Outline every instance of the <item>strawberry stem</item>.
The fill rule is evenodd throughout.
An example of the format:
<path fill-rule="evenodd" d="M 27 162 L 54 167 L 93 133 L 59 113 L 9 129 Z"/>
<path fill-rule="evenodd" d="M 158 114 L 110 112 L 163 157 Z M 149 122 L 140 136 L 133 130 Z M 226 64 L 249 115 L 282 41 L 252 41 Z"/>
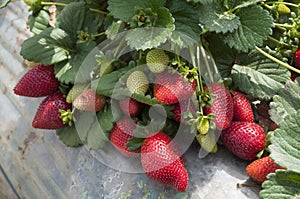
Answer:
<path fill-rule="evenodd" d="M 262 4 L 283 4 L 287 6 L 289 6 L 297 8 L 300 6 L 298 5 L 293 3 L 280 1 L 281 2 L 277 1 L 279 2 L 269 1 L 271 2 L 265 2 Z"/>
<path fill-rule="evenodd" d="M 296 27 L 293 25 L 286 24 L 274 23 L 275 27 L 281 28 L 285 28 L 290 29 Z"/>
<path fill-rule="evenodd" d="M 45 6 L 49 6 L 53 5 L 58 6 L 66 7 L 68 4 L 56 2 L 41 2 L 41 5 Z"/>
<path fill-rule="evenodd" d="M 268 37 L 269 40 L 278 44 L 283 45 L 289 47 L 290 47 L 290 45 L 281 41 L 280 41 L 273 37 L 269 36 Z"/>
<path fill-rule="evenodd" d="M 115 50 L 114 55 L 114 57 L 120 57 L 116 55 L 119 53 L 118 52 L 123 44 L 124 44 L 125 40 L 125 37 L 123 37 L 123 38 Z M 125 49 L 124 48 L 120 51 L 119 55 L 122 55 L 122 53 Z"/>
<path fill-rule="evenodd" d="M 89 8 L 90 11 L 95 12 L 100 14 L 107 15 L 108 13 L 104 11 L 92 8 Z"/>
<path fill-rule="evenodd" d="M 98 37 L 106 34 L 104 33 L 106 32 L 102 32 L 97 34 L 92 35 L 92 37 Z"/>
<path fill-rule="evenodd" d="M 45 6 L 49 6 L 53 5 L 57 6 L 66 7 L 68 4 L 56 2 L 41 2 L 41 5 Z M 98 13 L 105 15 L 109 14 L 108 13 L 104 11 L 92 8 L 89 8 L 90 11 Z"/>
<path fill-rule="evenodd" d="M 213 66 L 213 68 L 216 74 L 217 72 L 218 74 L 218 69 L 212 54 L 209 49 L 207 45 L 204 44 L 206 43 L 201 41 L 200 43 L 202 54 L 202 55 L 204 58 L 206 65 L 210 78 L 211 82 L 213 83 L 215 82 L 214 77 L 212 74 L 211 70 L 211 66 Z M 211 63 L 208 62 L 208 58 L 210 59 Z"/>
<path fill-rule="evenodd" d="M 282 61 L 276 58 L 264 51 L 260 48 L 256 46 L 255 49 L 263 55 L 271 60 L 284 67 L 299 74 L 300 74 L 300 70 L 297 69 Z"/>

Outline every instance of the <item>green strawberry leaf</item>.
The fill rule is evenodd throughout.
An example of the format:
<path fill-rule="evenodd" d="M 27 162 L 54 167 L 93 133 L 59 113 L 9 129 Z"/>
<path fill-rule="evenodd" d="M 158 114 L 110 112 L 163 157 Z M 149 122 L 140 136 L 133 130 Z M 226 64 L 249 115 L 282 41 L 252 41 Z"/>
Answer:
<path fill-rule="evenodd" d="M 227 45 L 224 42 L 219 35 L 214 34 L 210 34 L 206 39 L 208 41 L 209 45 L 208 47 L 213 56 L 215 61 L 218 68 L 218 72 L 220 73 L 223 78 L 230 77 L 231 73 L 232 67 L 236 59 L 238 54 L 237 51 L 231 48 Z"/>
<path fill-rule="evenodd" d="M 24 41 L 22 45 L 20 54 L 26 59 L 32 61 L 46 65 L 55 64 L 68 59 L 70 54 L 73 50 L 72 42 L 70 38 L 66 32 L 61 29 L 57 28 L 49 27 L 43 31 L 39 34 L 32 37 Z"/>
<path fill-rule="evenodd" d="M 200 40 L 200 35 L 201 29 L 199 25 L 199 17 L 198 12 L 197 10 L 193 8 L 193 6 L 181 0 L 172 0 L 168 6 L 169 9 L 172 15 L 175 20 L 175 31 L 173 32 L 171 37 L 172 41 L 181 47 L 185 47 L 193 45 L 196 42 Z"/>
<path fill-rule="evenodd" d="M 157 9 L 156 13 L 157 17 L 157 19 L 153 25 L 153 27 L 136 28 L 129 31 L 125 37 L 126 40 L 129 45 L 132 49 L 139 50 L 144 50 L 158 47 L 161 44 L 167 41 L 167 40 L 175 29 L 174 20 L 170 12 L 167 8 L 162 7 L 162 8 Z"/>
<path fill-rule="evenodd" d="M 30 30 L 32 33 L 37 34 L 41 33 L 41 32 L 49 27 L 50 15 L 48 11 L 44 10 L 40 10 L 37 15 L 30 15 L 29 20 L 29 26 Z"/>
<path fill-rule="evenodd" d="M 91 71 L 88 67 L 90 66 L 86 66 L 86 62 L 83 64 L 86 58 L 92 51 L 96 46 L 96 42 L 91 41 L 87 43 L 78 43 L 76 46 L 76 52 L 71 54 L 68 60 L 59 63 L 55 65 L 55 73 L 60 82 L 67 84 L 72 83 L 73 85 L 76 79 L 77 83 L 81 82 L 84 82 L 88 80 L 90 76 L 89 76 Z M 85 67 L 88 69 L 86 70 L 80 70 L 80 67 Z M 80 80 L 78 76 L 78 79 L 76 75 L 80 75 Z M 79 74 L 78 73 L 79 69 L 81 73 Z"/>
<path fill-rule="evenodd" d="M 185 0 L 188 2 L 198 3 L 205 4 L 209 4 L 215 2 L 215 0 Z"/>
<path fill-rule="evenodd" d="M 76 119 L 75 126 L 79 136 L 82 141 L 82 142 L 86 142 L 86 140 L 88 136 L 88 134 L 93 125 L 96 121 L 95 118 L 95 114 L 90 112 L 80 111 L 78 112 L 76 112 L 75 119 Z"/>
<path fill-rule="evenodd" d="M 232 76 L 233 82 L 237 85 L 240 90 L 244 92 L 260 99 L 264 99 L 268 100 L 272 98 L 280 89 L 284 87 L 283 83 L 289 79 L 289 73 L 286 69 L 272 61 L 264 57 L 257 52 L 253 52 L 248 55 L 240 55 L 239 59 L 242 65 L 235 64 L 232 69 Z"/>
<path fill-rule="evenodd" d="M 1 0 L 0 7 L 0 9 L 5 7 L 12 1 L 10 0 Z"/>
<path fill-rule="evenodd" d="M 266 199 L 290 199 L 294 198 L 295 199 L 299 198 L 300 192 L 300 173 L 295 172 L 293 171 L 277 170 L 276 173 L 273 173 L 268 176 L 269 179 L 262 184 L 263 190 L 260 191 L 260 194 L 261 198 Z"/>
<path fill-rule="evenodd" d="M 134 93 L 131 96 L 131 98 L 135 99 L 135 100 L 140 102 L 144 104 L 146 104 L 152 106 L 159 103 L 157 99 L 152 97 L 153 96 L 147 95 L 145 95 Z"/>
<path fill-rule="evenodd" d="M 110 134 L 110 132 L 112 129 L 117 118 L 114 117 L 111 105 L 107 105 L 103 110 L 97 113 L 98 120 L 102 130 L 106 136 L 106 138 L 109 138 Z"/>
<path fill-rule="evenodd" d="M 75 127 L 73 126 L 66 126 L 66 127 L 56 130 L 56 133 L 61 141 L 67 146 L 70 147 L 76 147 L 82 145 L 82 143 L 80 137 L 79 137 Z"/>
<path fill-rule="evenodd" d="M 118 19 L 120 19 L 126 22 L 127 22 L 131 21 L 132 17 L 136 14 L 135 11 L 136 8 L 150 8 L 155 11 L 159 8 L 164 6 L 166 2 L 166 0 L 150 0 L 146 1 L 136 0 L 125 0 L 127 1 L 121 0 L 109 0 L 108 3 L 108 9 L 113 16 Z"/>
<path fill-rule="evenodd" d="M 92 88 L 96 88 L 95 89 L 97 93 L 105 96 L 110 97 L 114 94 L 116 94 L 114 91 L 117 83 L 118 83 L 120 78 L 122 78 L 124 74 L 128 72 L 129 69 L 130 71 L 130 66 L 117 70 L 112 72 L 108 74 L 101 76 L 100 78 L 93 81 L 92 82 Z"/>
<path fill-rule="evenodd" d="M 278 95 L 273 96 L 273 100 L 270 104 L 270 108 L 271 108 L 269 111 L 271 118 L 275 123 L 280 124 L 283 119 L 290 114 L 294 113 L 298 110 L 300 109 L 300 94 L 299 96 L 300 90 L 300 78 L 297 78 L 295 82 L 289 81 L 286 83 L 285 87 L 281 89 L 278 91 Z"/>
<path fill-rule="evenodd" d="M 114 39 L 117 34 L 125 30 L 125 26 L 123 22 L 119 20 L 119 21 L 114 22 L 106 29 L 105 33 L 107 37 L 107 38 L 112 39 Z"/>
<path fill-rule="evenodd" d="M 271 135 L 270 139 L 271 145 L 269 145 L 270 155 L 275 162 L 282 167 L 298 172 L 300 172 L 300 152 L 299 154 L 300 148 L 300 108 L 296 113 L 292 113 L 285 117 L 283 121 L 279 124 L 280 128 L 276 129 Z"/>
<path fill-rule="evenodd" d="M 229 32 L 231 33 L 238 28 L 241 23 L 238 16 L 236 14 L 227 12 L 227 8 L 224 7 L 214 2 L 213 2 L 209 4 L 202 4 L 198 9 L 198 10 L 200 17 L 200 21 L 204 26 L 207 29 L 212 32 L 221 33 L 225 33 Z"/>
<path fill-rule="evenodd" d="M 112 96 L 111 97 L 118 100 L 121 99 L 123 99 L 125 97 L 130 97 L 135 100 L 144 104 L 152 106 L 158 104 L 159 104 L 158 100 L 150 95 L 139 94 L 137 93 L 132 93 L 126 88 L 116 88 L 115 92 L 114 90 L 114 95 Z"/>
<path fill-rule="evenodd" d="M 108 139 L 105 133 L 101 127 L 100 126 L 98 122 L 94 123 L 88 133 L 87 142 L 88 148 L 90 149 L 94 149 L 94 150 L 98 149 L 103 148 L 104 145 Z"/>
<path fill-rule="evenodd" d="M 91 35 L 97 33 L 98 25 L 94 15 L 89 10 L 84 2 L 72 2 L 67 5 L 58 16 L 57 21 L 58 27 L 65 31 L 70 37 L 72 41 L 76 41 L 78 39 L 78 35 L 79 31 L 84 31 Z"/>
<path fill-rule="evenodd" d="M 263 9 L 259 6 L 252 6 L 246 7 L 240 9 L 236 14 L 239 18 L 241 23 L 237 29 L 231 33 L 229 32 L 222 36 L 225 42 L 231 47 L 239 51 L 246 52 L 252 49 L 256 46 L 261 46 L 264 40 L 266 40 L 268 35 L 272 33 L 273 22 L 273 18 L 267 11 Z"/>
<path fill-rule="evenodd" d="M 142 145 L 144 140 L 146 139 L 144 138 L 140 138 L 132 137 L 134 138 L 130 138 L 126 144 L 126 146 L 127 146 L 129 150 L 134 151 L 140 149 Z"/>
<path fill-rule="evenodd" d="M 224 1 L 224 5 L 225 7 L 227 2 L 227 6 L 230 7 L 234 7 L 235 10 L 243 8 L 250 6 L 255 5 L 258 3 L 265 1 L 266 0 L 243 0 L 242 2 L 234 0 L 230 0 L 232 1 Z"/>

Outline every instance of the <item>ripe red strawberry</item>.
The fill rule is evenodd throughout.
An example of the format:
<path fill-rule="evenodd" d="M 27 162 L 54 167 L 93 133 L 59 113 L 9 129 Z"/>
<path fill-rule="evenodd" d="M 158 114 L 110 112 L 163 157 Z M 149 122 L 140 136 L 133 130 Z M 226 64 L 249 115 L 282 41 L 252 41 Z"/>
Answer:
<path fill-rule="evenodd" d="M 145 105 L 131 98 L 124 98 L 126 99 L 121 99 L 119 102 L 120 107 L 123 113 L 129 116 L 133 117 L 139 115 L 142 111 Z"/>
<path fill-rule="evenodd" d="M 188 186 L 188 174 L 181 158 L 175 150 L 179 150 L 174 142 L 171 142 L 171 138 L 165 134 L 158 132 L 160 133 L 152 134 L 147 137 L 142 145 L 141 152 L 141 159 L 142 165 L 147 176 L 152 179 L 160 183 L 165 184 L 171 185 L 179 191 L 182 192 L 186 190 Z"/>
<path fill-rule="evenodd" d="M 65 110 L 71 109 L 71 105 L 67 103 L 62 93 L 56 92 L 43 100 L 40 105 L 33 120 L 32 125 L 34 128 L 47 129 L 58 129 L 63 127 L 66 126 L 61 118 L 61 114 L 58 110 Z"/>
<path fill-rule="evenodd" d="M 205 87 L 204 90 L 209 89 L 211 94 L 215 97 L 210 107 L 209 108 L 205 107 L 203 108 L 204 112 L 206 115 L 210 114 L 214 114 L 215 116 L 213 120 L 216 125 L 217 128 L 221 130 L 228 128 L 232 120 L 233 116 L 233 100 L 229 91 L 224 87 L 219 84 L 215 83 Z"/>
<path fill-rule="evenodd" d="M 294 62 L 294 64 L 296 68 L 300 68 L 300 49 L 299 49 L 295 52 L 293 60 Z"/>
<path fill-rule="evenodd" d="M 113 145 L 124 155 L 130 157 L 136 156 L 138 155 L 140 150 L 134 151 L 130 151 L 126 145 L 129 139 L 134 137 L 133 134 L 133 132 L 136 127 L 136 125 L 134 121 L 133 121 L 129 118 L 125 118 L 121 119 L 115 123 L 113 128 L 110 133 L 110 140 Z"/>
<path fill-rule="evenodd" d="M 185 119 L 186 118 L 181 118 L 184 113 L 188 112 L 195 113 L 196 111 L 196 109 L 193 103 L 194 102 L 190 102 L 190 104 L 189 104 L 188 103 L 187 99 L 186 101 L 183 101 L 179 103 L 177 103 L 174 105 L 174 109 L 172 111 L 174 115 L 173 116 L 173 120 L 174 120 L 179 123 L 187 124 L 187 121 L 181 119 Z M 189 105 L 189 106 L 188 108 L 188 104 Z"/>
<path fill-rule="evenodd" d="M 236 121 L 252 122 L 254 121 L 254 117 L 250 102 L 247 97 L 243 94 L 239 92 L 235 91 L 232 92 L 233 96 L 234 111 L 233 120 Z"/>
<path fill-rule="evenodd" d="M 45 66 L 41 64 L 30 70 L 21 78 L 17 84 L 14 89 L 14 93 L 18 95 L 30 97 L 39 97 L 46 96 L 52 94 L 58 90 L 59 85 L 59 81 L 55 78 L 53 66 Z"/>
<path fill-rule="evenodd" d="M 163 72 L 159 74 L 158 74 L 155 80 L 154 85 L 154 96 L 160 103 L 165 104 L 174 104 L 179 102 L 180 101 L 185 100 L 191 97 L 193 94 L 197 85 L 196 80 L 193 81 L 188 83 L 184 78 L 184 77 L 177 73 L 173 74 L 167 72 Z"/>
<path fill-rule="evenodd" d="M 294 63 L 294 67 L 298 69 L 300 69 L 300 49 L 298 49 L 295 53 L 293 59 Z M 291 79 L 294 81 L 299 75 L 299 74 L 293 71 L 291 71 Z"/>
<path fill-rule="evenodd" d="M 257 153 L 264 149 L 266 142 L 266 137 L 263 128 L 257 124 L 253 123 L 245 122 L 232 122 L 230 126 L 225 130 L 222 133 L 220 138 L 224 145 L 234 154 L 240 158 L 246 160 L 252 160 L 256 158 Z"/>
<path fill-rule="evenodd" d="M 283 169 L 283 168 L 279 166 L 268 156 L 261 158 L 254 161 L 247 166 L 246 169 L 247 174 L 256 181 L 260 183 L 265 182 L 263 181 L 267 180 L 267 176 L 269 173 L 273 173 L 278 169 Z"/>
<path fill-rule="evenodd" d="M 81 94 L 77 97 L 75 99 L 73 102 L 73 106 L 78 109 L 80 110 L 87 111 L 96 112 L 102 109 L 104 106 L 106 102 L 106 98 L 104 96 L 97 94 L 94 90 L 90 89 L 87 89 Z"/>

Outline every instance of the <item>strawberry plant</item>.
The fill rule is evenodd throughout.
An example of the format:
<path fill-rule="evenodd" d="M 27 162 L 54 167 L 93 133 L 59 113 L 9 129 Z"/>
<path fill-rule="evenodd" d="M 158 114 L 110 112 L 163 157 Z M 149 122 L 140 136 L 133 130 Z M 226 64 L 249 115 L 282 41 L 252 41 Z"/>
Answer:
<path fill-rule="evenodd" d="M 22 43 L 20 54 L 32 68 L 20 80 L 14 89 L 15 94 L 28 97 L 46 97 L 39 107 L 32 124 L 34 128 L 55 129 L 58 136 L 66 146 L 75 147 L 86 144 L 90 149 L 101 150 L 111 144 L 116 151 L 116 155 L 124 155 L 128 158 L 138 157 L 146 175 L 158 183 L 169 185 L 179 192 L 188 190 L 189 173 L 185 167 L 183 156 L 189 145 L 195 140 L 205 152 L 204 156 L 208 153 L 217 153 L 218 145 L 224 145 L 235 155 L 241 159 L 252 161 L 247 168 L 248 175 L 261 183 L 260 198 L 296 198 L 300 193 L 300 129 L 300 69 L 300 3 L 295 0 L 280 1 L 248 0 L 81 0 L 74 1 L 66 0 L 47 1 L 37 0 L 24 1 L 29 7 L 30 15 L 27 23 L 33 35 Z M 5 7 L 10 1 L 1 1 L 0 8 Z"/>

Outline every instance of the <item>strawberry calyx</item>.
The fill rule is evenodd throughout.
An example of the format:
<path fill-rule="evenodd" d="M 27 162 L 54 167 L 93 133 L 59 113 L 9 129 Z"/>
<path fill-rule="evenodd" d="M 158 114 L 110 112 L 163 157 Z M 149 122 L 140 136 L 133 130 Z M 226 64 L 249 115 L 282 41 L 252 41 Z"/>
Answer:
<path fill-rule="evenodd" d="M 207 87 L 208 88 L 204 89 L 204 91 L 199 94 L 199 103 L 201 107 L 207 107 L 207 108 L 211 107 L 212 103 L 213 103 L 213 99 L 217 97 L 216 96 L 211 94 L 211 92 L 209 88 Z"/>
<path fill-rule="evenodd" d="M 75 109 L 72 111 L 69 109 L 68 110 L 64 110 L 60 109 L 59 111 L 61 115 L 60 117 L 62 120 L 64 124 L 69 124 L 67 125 L 72 126 L 73 124 L 76 120 L 73 114 L 73 112 Z"/>
<path fill-rule="evenodd" d="M 148 9 L 136 9 L 136 13 L 132 18 L 131 23 L 130 21 L 130 25 L 132 28 L 143 27 L 152 27 L 156 17 L 153 12 L 151 8 L 146 8 Z"/>

